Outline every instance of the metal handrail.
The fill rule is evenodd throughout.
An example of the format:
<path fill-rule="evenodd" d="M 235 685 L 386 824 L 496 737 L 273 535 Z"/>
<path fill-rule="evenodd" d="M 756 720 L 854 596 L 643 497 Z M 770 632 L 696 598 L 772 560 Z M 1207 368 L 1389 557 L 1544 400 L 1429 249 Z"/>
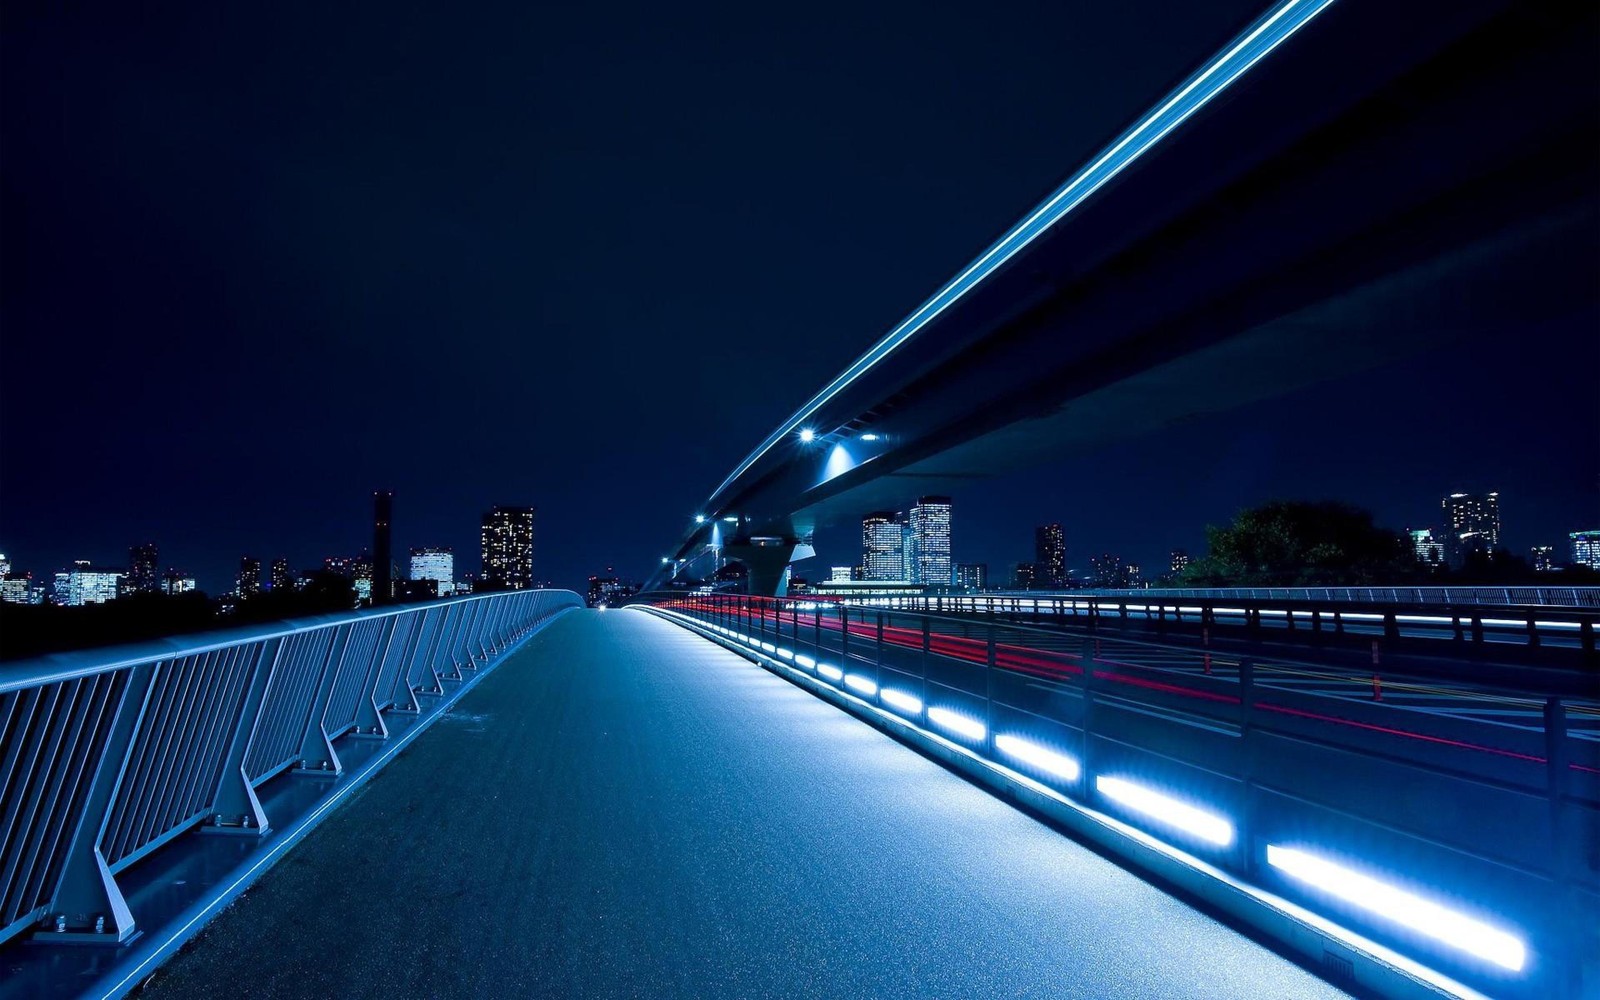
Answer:
<path fill-rule="evenodd" d="M 1600 805 L 1600 733 L 1592 703 L 1561 698 L 1498 698 L 1496 706 L 1520 711 L 1519 724 L 1480 714 L 1482 692 L 1377 682 L 1367 700 L 1325 685 L 1345 678 L 1234 652 L 1226 662 L 1206 649 L 1017 625 L 993 616 L 961 618 L 840 601 L 678 593 L 641 596 L 641 602 L 786 674 L 1020 774 L 1055 793 L 1140 828 L 1211 865 L 1494 993 L 1525 996 L 1563 992 L 1570 972 L 1595 965 L 1592 932 L 1561 918 L 1577 894 L 1600 894 L 1600 878 L 1581 847 Z M 1353 862 L 1357 870 L 1392 874 L 1397 883 L 1487 916 L 1525 938 L 1532 960 L 1511 980 L 1475 955 L 1395 931 L 1379 907 L 1370 913 L 1334 904 L 1272 865 L 1286 850 Z M 1465 702 L 1453 711 L 1425 705 L 1426 695 L 1460 694 Z"/>
<path fill-rule="evenodd" d="M 543 620 L 582 601 L 568 590 L 506 592 L 338 615 L 325 615 L 151 642 L 60 654 L 0 665 L 0 943 L 37 928 L 52 942 L 122 943 L 135 933 L 135 923 L 115 876 L 181 835 L 200 829 L 260 838 L 272 825 L 257 790 L 285 771 L 332 778 L 342 774 L 338 741 L 348 738 L 388 739 L 387 715 L 420 712 L 419 698 L 443 694 L 446 681 L 463 679 L 505 653 Z"/>

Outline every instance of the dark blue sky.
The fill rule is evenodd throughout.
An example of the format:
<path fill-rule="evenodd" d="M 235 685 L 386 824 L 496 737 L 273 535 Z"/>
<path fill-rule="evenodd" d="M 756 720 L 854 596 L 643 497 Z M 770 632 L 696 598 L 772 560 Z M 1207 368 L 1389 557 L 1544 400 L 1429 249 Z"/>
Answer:
<path fill-rule="evenodd" d="M 7 5 L 0 45 L 0 548 L 39 574 L 78 556 L 116 563 L 141 539 L 221 591 L 241 552 L 305 565 L 368 545 L 372 489 L 396 491 L 396 545 L 453 544 L 464 569 L 476 569 L 477 516 L 493 502 L 539 506 L 538 575 L 571 585 L 607 564 L 642 577 L 716 483 L 767 431 L 1262 7 L 1248 3 L 745 7 L 382 5 L 252 9 L 217 4 L 147 15 L 120 5 Z M 1600 523 L 1599 348 L 1588 316 L 1332 384 L 983 487 L 957 499 L 957 558 L 998 564 L 1028 557 L 1036 520 L 1065 521 L 1073 564 L 1104 548 L 1150 563 L 1174 544 L 1200 549 L 1203 525 L 1269 495 L 1332 496 L 1368 504 L 1393 526 L 1429 519 L 1448 489 L 1500 488 L 1510 542 L 1519 548 Z M 824 534 L 822 563 L 853 558 L 853 528 Z"/>

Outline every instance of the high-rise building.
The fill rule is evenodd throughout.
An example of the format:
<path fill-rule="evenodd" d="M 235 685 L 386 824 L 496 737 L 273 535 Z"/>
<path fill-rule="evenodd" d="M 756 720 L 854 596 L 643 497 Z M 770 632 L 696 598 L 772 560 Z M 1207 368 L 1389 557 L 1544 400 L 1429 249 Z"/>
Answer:
<path fill-rule="evenodd" d="M 976 590 L 986 589 L 988 585 L 988 565 L 983 563 L 972 563 L 970 564 L 960 564 L 955 570 L 955 582 L 957 586 L 967 589 Z"/>
<path fill-rule="evenodd" d="M 496 506 L 483 515 L 481 533 L 483 588 L 487 590 L 526 589 L 532 587 L 533 577 L 532 566 L 533 556 L 535 507 Z"/>
<path fill-rule="evenodd" d="M 76 560 L 71 569 L 60 571 L 55 575 L 54 588 L 55 603 L 70 606 L 80 606 L 88 604 L 99 604 L 114 600 L 118 597 L 122 582 L 126 574 L 120 570 L 102 570 L 94 568 L 89 560 Z"/>
<path fill-rule="evenodd" d="M 158 564 L 158 547 L 153 543 L 145 543 L 132 546 L 129 551 L 129 567 L 125 583 L 130 592 L 154 593 L 159 591 Z"/>
<path fill-rule="evenodd" d="M 1447 563 L 1448 555 L 1444 542 L 1438 538 L 1433 530 L 1428 528 L 1413 529 L 1407 527 L 1406 532 L 1412 544 L 1415 557 L 1418 563 L 1431 570 L 1435 570 Z"/>
<path fill-rule="evenodd" d="M 1537 572 L 1549 572 L 1556 569 L 1557 565 L 1554 546 L 1548 545 L 1530 547 L 1530 559 L 1533 569 Z"/>
<path fill-rule="evenodd" d="M 910 582 L 928 586 L 950 586 L 952 579 L 952 502 L 949 496 L 923 496 L 909 511 L 908 526 L 911 537 L 910 566 Z"/>
<path fill-rule="evenodd" d="M 239 571 L 236 580 L 235 594 L 240 597 L 245 597 L 261 593 L 262 588 L 262 567 L 259 559 L 248 556 L 243 556 L 240 561 Z"/>
<path fill-rule="evenodd" d="M 1044 589 L 1063 589 L 1067 584 L 1066 553 L 1063 528 L 1058 522 L 1035 527 L 1036 585 Z"/>
<path fill-rule="evenodd" d="M 1500 547 L 1501 522 L 1498 492 L 1478 494 L 1455 493 L 1442 498 L 1442 506 L 1445 523 L 1451 536 L 1458 539 L 1470 533 L 1482 536 L 1482 544 L 1491 552 Z"/>
<path fill-rule="evenodd" d="M 896 581 L 905 579 L 905 527 L 894 512 L 880 511 L 864 516 L 862 524 L 864 578 L 869 581 Z"/>
<path fill-rule="evenodd" d="M 15 604 L 32 604 L 32 582 L 31 573 L 21 572 L 11 572 L 8 565 L 7 571 L 0 578 L 0 602 Z"/>
<path fill-rule="evenodd" d="M 161 592 L 168 595 L 177 595 L 196 591 L 196 579 L 174 568 L 169 568 L 163 576 L 161 583 Z"/>
<path fill-rule="evenodd" d="M 852 579 L 856 567 L 844 566 L 831 567 L 830 573 L 829 582 L 848 582 Z"/>
<path fill-rule="evenodd" d="M 1170 554 L 1169 567 L 1169 572 L 1175 577 L 1183 573 L 1191 561 L 1190 556 L 1185 549 L 1173 549 Z"/>
<path fill-rule="evenodd" d="M 412 581 L 431 580 L 437 582 L 437 593 L 442 596 L 446 596 L 454 592 L 454 567 L 453 552 L 450 547 L 412 547 L 410 551 L 410 565 L 409 576 Z"/>
<path fill-rule="evenodd" d="M 10 574 L 11 570 L 11 563 L 9 559 L 4 553 L 0 553 L 0 576 L 4 576 Z"/>
<path fill-rule="evenodd" d="M 1569 534 L 1571 564 L 1578 566 L 1583 566 L 1600 571 L 1600 530 L 1577 531 Z"/>
<path fill-rule="evenodd" d="M 391 532 L 393 493 L 389 491 L 375 491 L 374 496 L 374 538 L 373 547 L 372 604 L 388 603 L 393 597 L 392 577 L 393 569 L 391 542 Z"/>
<path fill-rule="evenodd" d="M 1011 581 L 1012 588 L 1016 590 L 1032 590 L 1037 586 L 1038 568 L 1036 564 L 1031 562 L 1014 563 Z"/>
<path fill-rule="evenodd" d="M 287 558 L 280 556 L 271 561 L 269 575 L 269 588 L 275 592 L 286 592 L 293 589 L 293 576 Z"/>
<path fill-rule="evenodd" d="M 1119 556 L 1108 554 L 1090 557 L 1090 581 L 1092 586 L 1101 589 L 1126 589 L 1129 585 L 1129 569 L 1138 569 L 1124 563 Z"/>

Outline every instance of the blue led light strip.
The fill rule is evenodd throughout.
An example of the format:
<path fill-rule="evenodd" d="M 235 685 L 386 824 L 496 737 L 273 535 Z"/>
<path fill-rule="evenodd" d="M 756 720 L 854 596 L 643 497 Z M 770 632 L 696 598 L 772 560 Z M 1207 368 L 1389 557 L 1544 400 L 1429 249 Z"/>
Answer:
<path fill-rule="evenodd" d="M 1150 111 L 1001 238 L 831 382 L 767 438 L 713 491 L 714 500 L 779 442 L 798 430 L 818 409 L 898 347 L 1160 141 L 1331 4 L 1334 0 L 1283 0 Z"/>

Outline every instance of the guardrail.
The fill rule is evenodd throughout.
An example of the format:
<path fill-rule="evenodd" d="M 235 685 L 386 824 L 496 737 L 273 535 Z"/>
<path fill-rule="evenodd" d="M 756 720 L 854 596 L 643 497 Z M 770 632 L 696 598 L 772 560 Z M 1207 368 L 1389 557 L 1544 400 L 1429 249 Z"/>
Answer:
<path fill-rule="evenodd" d="M 972 595 L 926 595 L 850 598 L 843 603 L 941 614 L 972 613 L 1036 622 L 1088 626 L 1140 624 L 1163 628 L 1191 628 L 1221 635 L 1231 633 L 1256 638 L 1269 634 L 1278 641 L 1358 646 L 1376 641 L 1385 647 L 1438 652 L 1440 640 L 1454 645 L 1449 654 L 1481 658 L 1517 646 L 1547 661 L 1597 665 L 1596 631 L 1600 629 L 1600 608 L 1472 604 L 1467 605 L 1370 603 L 1222 596 L 1173 597 L 1157 592 L 1134 591 L 1125 595 L 1012 593 Z"/>
<path fill-rule="evenodd" d="M 1580 996 L 1600 985 L 1600 927 L 1582 915 L 1600 912 L 1600 705 L 1591 699 L 1519 698 L 1433 684 L 1363 691 L 1364 679 L 1278 658 L 1227 657 L 1204 650 L 1108 635 L 1082 636 L 1002 621 L 796 599 L 673 594 L 643 600 L 733 647 L 804 675 L 878 712 L 900 719 L 1046 786 L 1054 793 L 1127 823 L 1254 887 L 1287 901 L 1429 969 L 1496 996 Z M 1323 954 L 1330 976 L 1349 975 L 1347 954 Z"/>
<path fill-rule="evenodd" d="M 1168 598 L 1201 598 L 1223 600 L 1250 600 L 1340 602 L 1379 604 L 1478 604 L 1600 608 L 1600 587 L 1570 587 L 1520 586 L 1507 587 L 1463 586 L 1459 587 L 1320 587 L 1096 589 L 1058 592 L 1062 595 L 1085 594 L 1163 599 Z"/>
<path fill-rule="evenodd" d="M 72 653 L 0 665 L 0 943 L 37 927 L 50 942 L 122 943 L 135 933 L 135 921 L 117 884 L 117 875 L 176 838 L 195 830 L 259 837 L 271 826 L 258 790 L 284 772 L 330 777 L 339 776 L 341 739 L 387 739 L 386 714 L 418 712 L 418 698 L 443 692 L 445 683 L 487 663 L 552 614 L 581 602 L 568 591 L 519 591 L 295 621 L 223 633 Z"/>

